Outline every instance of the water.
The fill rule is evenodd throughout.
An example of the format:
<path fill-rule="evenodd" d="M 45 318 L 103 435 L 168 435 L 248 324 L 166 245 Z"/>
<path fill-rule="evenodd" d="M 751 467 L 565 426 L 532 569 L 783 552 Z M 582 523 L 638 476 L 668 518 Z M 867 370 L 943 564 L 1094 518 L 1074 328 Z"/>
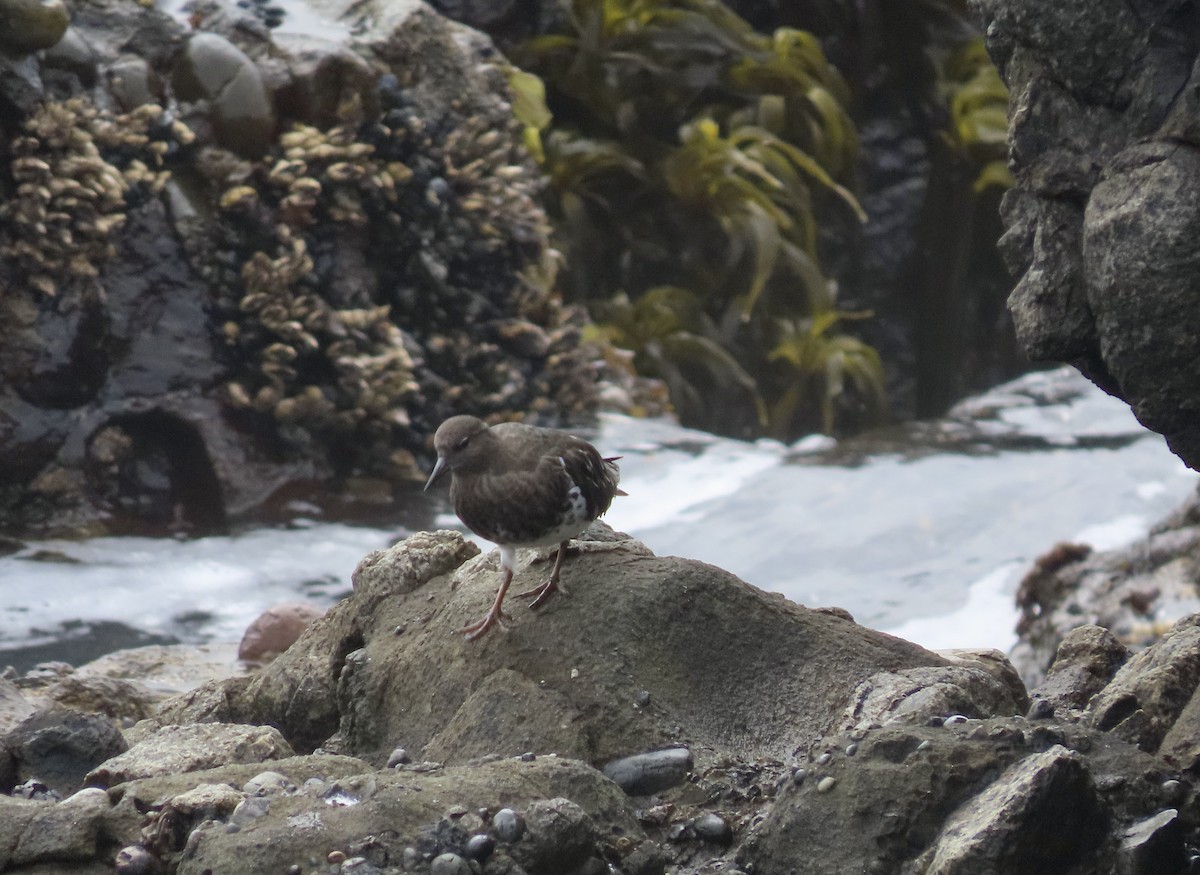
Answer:
<path fill-rule="evenodd" d="M 683 429 L 668 422 L 605 416 L 594 439 L 606 453 L 622 454 L 622 485 L 630 496 L 616 500 L 606 520 L 646 542 L 657 554 L 683 556 L 722 566 L 751 583 L 810 606 L 844 606 L 858 621 L 934 648 L 958 646 L 1010 648 L 1015 639 L 1012 594 L 1029 563 L 1059 540 L 1085 541 L 1102 550 L 1135 540 L 1195 488 L 1197 477 L 1167 450 L 1161 438 L 1140 428 L 1124 404 L 1104 395 L 1071 371 L 1035 374 L 967 402 L 946 422 L 836 444 L 818 437 L 790 447 L 767 441 L 744 443 Z M 150 642 L 236 640 L 256 614 L 278 602 L 304 600 L 328 605 L 350 592 L 349 576 L 361 556 L 406 534 L 398 526 L 360 527 L 300 519 L 291 527 L 191 540 L 127 538 L 39 542 L 0 560 L 0 663 L 24 668 L 49 657 L 77 663 L 117 647 Z M 445 528 L 458 523 L 444 508 L 426 509 Z"/>

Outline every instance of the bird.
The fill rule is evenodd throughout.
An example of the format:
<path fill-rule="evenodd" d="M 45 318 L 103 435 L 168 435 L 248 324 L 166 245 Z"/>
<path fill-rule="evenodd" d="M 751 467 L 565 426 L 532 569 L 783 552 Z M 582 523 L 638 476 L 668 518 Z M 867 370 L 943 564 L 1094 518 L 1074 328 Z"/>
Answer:
<path fill-rule="evenodd" d="M 424 489 L 428 491 L 448 470 L 451 474 L 450 493 L 457 516 L 473 533 L 498 545 L 503 576 L 493 604 L 481 619 L 456 631 L 475 641 L 508 617 L 502 606 L 514 573 L 516 549 L 557 546 L 552 573 L 542 585 L 517 595 L 534 598 L 529 607 L 538 608 L 554 591 L 565 591 L 559 577 L 568 542 L 608 510 L 614 497 L 627 494 L 619 488 L 618 456 L 604 458 L 592 444 L 563 430 L 510 422 L 490 426 L 472 415 L 456 415 L 444 421 L 435 432 L 436 462 Z"/>

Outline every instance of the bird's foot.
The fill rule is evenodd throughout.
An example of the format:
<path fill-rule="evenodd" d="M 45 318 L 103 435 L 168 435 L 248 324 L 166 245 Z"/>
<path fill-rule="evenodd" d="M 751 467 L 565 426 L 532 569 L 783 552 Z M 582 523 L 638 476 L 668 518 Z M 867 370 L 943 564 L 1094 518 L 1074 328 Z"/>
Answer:
<path fill-rule="evenodd" d="M 564 595 L 570 595 L 565 587 L 556 578 L 552 577 L 548 580 L 536 588 L 516 594 L 518 598 L 534 597 L 532 602 L 528 605 L 531 609 L 535 609 L 541 606 L 548 599 L 550 595 L 556 591 L 560 592 Z"/>
<path fill-rule="evenodd" d="M 489 631 L 493 626 L 498 625 L 502 628 L 507 628 L 507 622 L 512 618 L 505 612 L 493 607 L 480 620 L 456 630 L 456 633 L 465 635 L 466 640 L 473 641 L 481 637 Z"/>

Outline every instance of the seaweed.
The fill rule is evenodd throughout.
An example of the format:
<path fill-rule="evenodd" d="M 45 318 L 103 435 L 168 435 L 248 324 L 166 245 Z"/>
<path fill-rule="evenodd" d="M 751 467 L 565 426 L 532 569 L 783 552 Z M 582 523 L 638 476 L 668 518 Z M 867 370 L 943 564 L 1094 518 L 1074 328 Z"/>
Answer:
<path fill-rule="evenodd" d="M 797 417 L 796 406 L 867 387 L 872 412 L 884 381 L 878 355 L 856 358 L 855 375 L 877 368 L 868 383 L 839 376 L 809 356 L 788 357 L 799 324 L 820 322 L 819 337 L 833 339 L 841 332 L 834 287 L 821 267 L 820 239 L 823 223 L 866 220 L 852 192 L 859 139 L 848 111 L 849 90 L 813 35 L 790 27 L 761 35 L 718 0 L 572 0 L 567 32 L 537 36 L 513 53 L 523 72 L 510 76 L 516 112 L 527 127 L 527 142 L 548 173 L 556 244 L 567 254 L 562 281 L 569 297 L 586 303 L 598 326 L 593 334 L 632 351 L 638 372 L 664 379 L 684 423 L 740 433 L 791 435 L 797 423 L 815 421 L 828 432 L 837 429 L 837 403 L 817 401 L 818 417 Z"/>

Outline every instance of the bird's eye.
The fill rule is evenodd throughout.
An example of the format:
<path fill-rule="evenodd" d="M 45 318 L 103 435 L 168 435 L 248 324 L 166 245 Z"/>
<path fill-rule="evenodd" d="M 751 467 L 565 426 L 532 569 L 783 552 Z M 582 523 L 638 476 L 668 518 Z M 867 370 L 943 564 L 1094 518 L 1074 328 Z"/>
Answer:
<path fill-rule="evenodd" d="M 466 448 L 470 440 L 470 436 L 466 436 L 461 439 L 457 444 L 457 448 L 461 450 Z"/>

